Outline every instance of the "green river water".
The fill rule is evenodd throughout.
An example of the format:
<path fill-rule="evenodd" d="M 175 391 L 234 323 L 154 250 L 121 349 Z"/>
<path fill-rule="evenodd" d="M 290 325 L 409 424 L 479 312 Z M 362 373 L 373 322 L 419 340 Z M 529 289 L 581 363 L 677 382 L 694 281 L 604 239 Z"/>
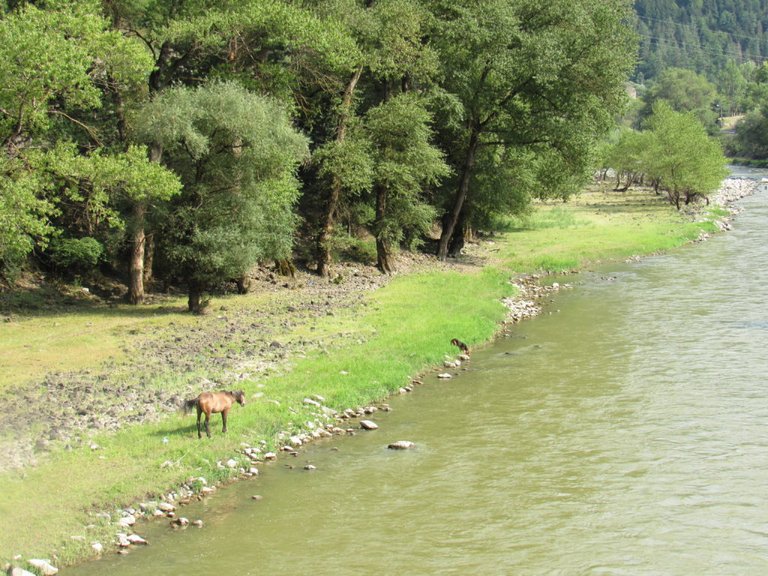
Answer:
<path fill-rule="evenodd" d="M 577 575 L 768 575 L 768 309 L 768 209 L 765 193 L 741 201 L 746 210 L 736 218 L 733 231 L 671 254 L 566 278 L 574 287 L 560 292 L 537 319 L 515 326 L 510 335 L 475 353 L 465 372 L 445 383 L 429 376 L 413 393 L 391 399 L 392 412 L 373 415 L 380 429 L 317 443 L 263 468 L 260 479 L 237 483 L 182 511 L 188 519 L 203 518 L 204 527 L 173 531 L 165 521 L 136 527 L 151 546 L 61 571 L 62 576 L 174 574 L 293 575 Z M 388 442 L 412 440 L 417 446 L 408 452 L 387 450 Z"/>

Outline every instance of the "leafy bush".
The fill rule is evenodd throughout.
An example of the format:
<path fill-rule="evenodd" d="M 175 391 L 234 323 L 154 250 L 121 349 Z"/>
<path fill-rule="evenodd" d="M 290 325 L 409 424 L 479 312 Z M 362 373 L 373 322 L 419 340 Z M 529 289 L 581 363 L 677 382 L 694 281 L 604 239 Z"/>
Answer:
<path fill-rule="evenodd" d="M 91 237 L 85 237 L 77 239 L 55 239 L 50 243 L 49 250 L 51 260 L 56 269 L 73 274 L 84 274 L 95 268 L 101 259 L 104 249 L 99 241 Z"/>

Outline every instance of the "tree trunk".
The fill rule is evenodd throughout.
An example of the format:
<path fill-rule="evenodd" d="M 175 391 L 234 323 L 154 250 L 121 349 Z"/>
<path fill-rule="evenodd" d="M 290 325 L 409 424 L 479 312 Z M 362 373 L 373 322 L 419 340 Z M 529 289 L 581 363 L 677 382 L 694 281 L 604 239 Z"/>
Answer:
<path fill-rule="evenodd" d="M 386 187 L 382 185 L 376 185 L 376 212 L 374 226 L 376 233 L 377 267 L 383 274 L 392 274 L 393 270 L 390 246 L 386 239 L 384 230 L 388 196 L 388 191 Z"/>
<path fill-rule="evenodd" d="M 153 265 L 155 249 L 154 234 L 150 233 L 145 235 L 145 245 L 144 266 L 143 277 L 144 285 L 146 286 L 152 283 L 153 279 Z"/>
<path fill-rule="evenodd" d="M 465 244 L 465 225 L 467 220 L 466 209 L 466 204 L 460 213 L 460 214 L 449 242 L 447 255 L 451 257 L 458 257 Z"/>
<path fill-rule="evenodd" d="M 473 173 L 477 151 L 479 146 L 479 139 L 480 133 L 478 128 L 473 126 L 471 132 L 464 165 L 458 189 L 455 196 L 453 208 L 447 215 L 443 222 L 443 228 L 440 239 L 437 254 L 438 259 L 443 261 L 447 258 L 449 247 L 449 243 L 452 237 L 468 194 L 470 181 Z"/>
<path fill-rule="evenodd" d="M 129 302 L 134 305 L 142 304 L 144 297 L 144 273 L 145 239 L 144 220 L 146 212 L 146 207 L 143 203 L 139 202 L 134 205 L 133 217 L 134 223 L 134 228 L 132 236 L 132 247 L 130 269 L 130 278 L 128 298 Z"/>
<path fill-rule="evenodd" d="M 189 312 L 196 314 L 202 313 L 202 295 L 203 293 L 202 288 L 198 282 L 193 281 L 189 283 L 188 292 L 188 308 Z"/>
<path fill-rule="evenodd" d="M 334 175 L 324 213 L 321 217 L 321 227 L 317 242 L 317 274 L 324 277 L 330 276 L 330 266 L 332 261 L 331 246 L 331 240 L 333 233 L 336 213 L 341 195 L 342 187 L 340 179 Z M 357 84 L 360 78 L 363 69 L 360 65 L 353 75 L 345 89 L 341 105 L 339 122 L 336 137 L 336 142 L 341 143 L 345 140 L 353 95 Z"/>

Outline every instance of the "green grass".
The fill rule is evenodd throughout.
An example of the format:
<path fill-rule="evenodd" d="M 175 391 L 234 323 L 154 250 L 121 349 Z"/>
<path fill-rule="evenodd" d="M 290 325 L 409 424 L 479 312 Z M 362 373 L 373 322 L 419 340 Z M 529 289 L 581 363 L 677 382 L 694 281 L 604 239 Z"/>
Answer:
<path fill-rule="evenodd" d="M 325 397 L 328 405 L 340 409 L 366 404 L 385 397 L 423 370 L 440 363 L 445 354 L 456 354 L 448 342 L 455 336 L 474 346 L 491 338 L 505 315 L 500 300 L 514 290 L 508 280 L 513 273 L 575 269 L 597 262 L 662 251 L 678 246 L 713 228 L 710 222 L 693 223 L 680 217 L 669 205 L 648 193 L 603 193 L 597 190 L 570 204 L 542 205 L 524 224 L 511 223 L 512 231 L 494 244 L 493 263 L 476 273 L 436 272 L 397 277 L 385 288 L 371 293 L 357 306 L 289 328 L 285 338 L 311 333 L 333 342 L 325 349 L 316 349 L 293 361 L 291 368 L 242 383 L 250 402 L 245 408 L 234 407 L 228 436 L 220 434 L 220 418 L 213 419 L 213 439 L 197 441 L 193 416 L 172 415 L 157 424 L 135 427 L 95 438 L 101 450 L 79 449 L 55 452 L 39 465 L 0 476 L 0 560 L 8 560 L 17 552 L 29 557 L 57 553 L 60 564 L 74 561 L 90 553 L 90 541 L 101 539 L 107 543 L 110 527 L 92 515 L 94 511 L 114 509 L 173 488 L 191 476 L 204 476 L 211 482 L 229 474 L 216 466 L 217 460 L 230 458 L 244 442 L 255 444 L 262 439 L 275 446 L 279 431 L 296 432 L 318 415 L 301 401 L 312 393 Z M 153 330 L 182 330 L 216 321 L 211 317 L 192 317 L 145 307 L 138 309 L 120 308 L 43 317 L 18 318 L 0 327 L 3 374 L 0 387 L 15 379 L 33 377 L 52 369 L 65 370 L 96 366 L 106 358 L 119 358 L 135 339 Z M 281 308 L 281 292 L 225 300 L 229 313 L 243 312 L 250 307 Z M 159 380 L 148 386 L 173 385 Z"/>

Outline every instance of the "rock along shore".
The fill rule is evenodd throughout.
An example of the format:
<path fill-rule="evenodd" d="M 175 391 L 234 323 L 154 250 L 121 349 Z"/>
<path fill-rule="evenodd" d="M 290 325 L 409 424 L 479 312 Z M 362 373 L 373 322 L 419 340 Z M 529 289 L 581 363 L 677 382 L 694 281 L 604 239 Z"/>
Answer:
<path fill-rule="evenodd" d="M 361 407 L 353 407 L 338 411 L 324 405 L 324 399 L 315 395 L 305 399 L 304 403 L 316 408 L 316 420 L 307 423 L 305 429 L 298 433 L 281 432 L 278 436 L 278 447 L 273 451 L 267 451 L 265 440 L 254 445 L 242 444 L 240 450 L 225 461 L 219 461 L 218 468 L 231 471 L 231 480 L 257 477 L 261 466 L 268 466 L 278 458 L 278 453 L 296 457 L 301 447 L 320 439 L 340 435 L 353 435 L 362 430 L 375 430 L 379 428 L 370 417 L 379 411 L 390 411 L 389 404 L 383 403 Z M 216 491 L 216 486 L 210 486 L 204 477 L 191 477 L 179 487 L 162 494 L 158 500 L 142 502 L 132 506 L 94 514 L 94 521 L 113 526 L 111 541 L 104 542 L 96 540 L 89 543 L 92 554 L 98 556 L 110 549 L 122 554 L 127 553 L 133 547 L 147 544 L 146 540 L 132 530 L 140 518 L 166 518 L 175 528 L 202 527 L 204 521 L 197 519 L 191 522 L 178 514 L 178 507 L 195 500 L 204 498 Z M 538 315 L 542 310 L 542 300 L 571 285 L 555 283 L 542 286 L 543 275 L 531 274 L 510 280 L 518 289 L 518 295 L 502 300 L 508 311 L 502 332 L 510 325 Z M 756 191 L 758 182 L 744 178 L 727 178 L 717 193 L 710 198 L 712 204 L 728 208 L 730 216 L 740 210 L 732 204 Z M 454 376 L 469 356 L 463 354 L 454 359 L 446 359 L 443 367 L 435 367 L 433 372 L 439 372 L 447 367 L 454 371 L 436 374 L 437 379 Z M 367 280 L 367 274 L 354 273 L 363 278 L 361 290 L 375 289 L 385 284 L 387 279 Z M 424 377 L 418 377 L 395 393 L 408 394 L 424 381 Z M 415 444 L 407 439 L 388 444 L 389 448 L 413 448 Z M 721 230 L 729 230 L 729 216 L 718 223 Z M 334 308 L 331 303 L 322 308 L 323 314 Z M 17 566 L 6 566 L 6 571 L 17 570 L 22 570 Z M 15 558 L 19 564 L 24 561 L 20 555 Z M 307 465 L 305 470 L 313 470 L 315 466 Z M 260 496 L 253 496 L 254 501 L 262 500 Z M 285 357 L 284 349 L 280 356 Z"/>

